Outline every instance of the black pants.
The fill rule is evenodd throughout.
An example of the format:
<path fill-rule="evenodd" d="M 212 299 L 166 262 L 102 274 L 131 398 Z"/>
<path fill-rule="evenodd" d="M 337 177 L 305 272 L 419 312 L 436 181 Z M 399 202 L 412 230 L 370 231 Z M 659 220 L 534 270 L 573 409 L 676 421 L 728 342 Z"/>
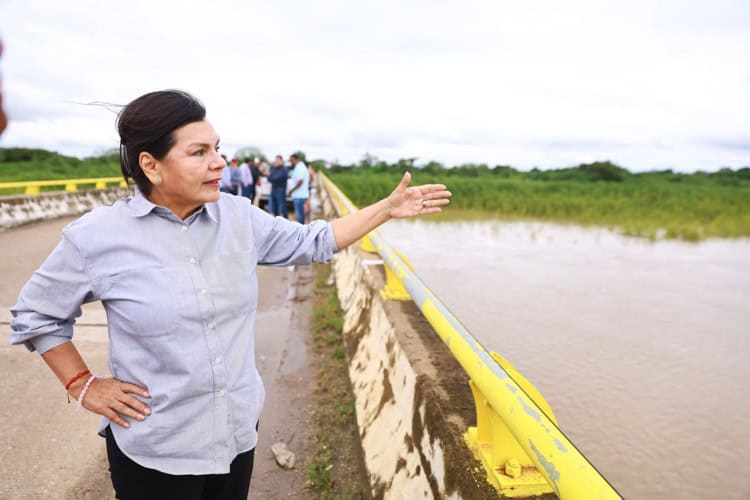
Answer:
<path fill-rule="evenodd" d="M 106 427 L 106 444 L 112 482 L 118 500 L 247 500 L 254 459 L 254 449 L 239 455 L 231 462 L 229 474 L 197 475 L 171 475 L 141 466 L 130 459 L 120 450 L 112 434 L 111 429 Z"/>

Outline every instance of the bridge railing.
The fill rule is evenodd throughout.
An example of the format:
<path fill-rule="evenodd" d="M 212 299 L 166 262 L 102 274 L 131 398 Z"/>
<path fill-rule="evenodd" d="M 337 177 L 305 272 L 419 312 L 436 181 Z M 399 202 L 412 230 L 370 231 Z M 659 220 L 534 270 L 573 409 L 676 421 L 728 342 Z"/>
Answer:
<path fill-rule="evenodd" d="M 464 437 L 468 445 L 485 467 L 488 480 L 503 495 L 510 497 L 531 496 L 554 492 L 562 500 L 613 499 L 622 498 L 617 492 L 565 435 L 558 427 L 551 410 L 541 395 L 529 382 L 498 354 L 488 352 L 434 295 L 415 274 L 406 260 L 380 236 L 376 229 L 363 239 L 363 249 L 379 253 L 386 265 L 387 285 L 381 294 L 388 298 L 411 298 L 416 304 L 468 375 L 477 410 L 477 427 L 470 428 Z M 358 210 L 351 201 L 330 179 L 321 173 L 322 182 L 343 214 Z"/>
<path fill-rule="evenodd" d="M 31 195 L 35 195 L 40 193 L 42 187 L 52 187 L 57 186 L 64 187 L 64 191 L 71 192 L 79 191 L 79 186 L 92 186 L 96 189 L 104 189 L 113 185 L 127 188 L 127 184 L 122 177 L 107 177 L 105 178 L 73 179 L 47 180 L 8 182 L 0 183 L 0 194 L 9 190 L 23 190 L 24 194 Z"/>

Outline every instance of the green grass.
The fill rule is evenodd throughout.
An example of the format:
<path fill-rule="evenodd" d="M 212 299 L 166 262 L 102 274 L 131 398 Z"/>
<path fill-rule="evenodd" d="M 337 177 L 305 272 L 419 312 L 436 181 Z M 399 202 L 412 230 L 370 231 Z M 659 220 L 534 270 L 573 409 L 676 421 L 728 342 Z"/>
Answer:
<path fill-rule="evenodd" d="M 69 179 L 82 179 L 121 176 L 119 161 L 116 155 L 111 154 L 82 160 L 77 158 L 64 156 L 46 150 L 19 148 L 0 148 L 0 183 L 5 182 Z M 1 189 L 0 195 L 16 194 L 23 193 L 23 188 Z M 41 191 L 58 191 L 63 188 L 59 187 L 42 187 Z"/>
<path fill-rule="evenodd" d="M 121 176 L 120 168 L 118 163 L 107 163 L 90 160 L 73 165 L 64 165 L 52 160 L 36 164 L 30 164 L 26 162 L 6 162 L 0 163 L 0 182 L 69 179 L 80 178 L 80 179 Z"/>
<path fill-rule="evenodd" d="M 306 467 L 306 472 L 312 496 L 322 500 L 370 498 L 368 482 L 363 469 L 358 431 L 356 421 L 355 402 L 349 380 L 348 369 L 342 335 L 343 316 L 334 285 L 326 284 L 331 271 L 330 266 L 314 264 L 316 276 L 311 323 L 312 336 L 314 348 L 317 386 L 314 392 L 314 440 L 316 447 Z"/>
<path fill-rule="evenodd" d="M 750 167 L 734 170 L 724 168 L 712 173 L 683 174 L 666 171 L 634 174 L 607 161 L 554 170 L 534 170 L 522 172 L 508 166 L 464 165 L 451 168 L 432 162 L 423 167 L 415 167 L 411 158 L 389 164 L 367 155 L 357 166 L 328 165 L 320 160 L 311 163 L 325 171 L 357 205 L 363 206 L 387 196 L 399 181 L 405 170 L 412 171 L 413 184 L 445 183 L 453 194 L 451 205 L 444 215 L 432 218 L 471 218 L 529 219 L 610 227 L 629 235 L 655 239 L 664 237 L 696 241 L 711 237 L 750 237 Z M 82 160 L 39 149 L 0 148 L 0 182 L 120 176 L 117 152 Z M 1 194 L 21 193 L 22 189 L 4 190 Z"/>
<path fill-rule="evenodd" d="M 121 175 L 117 154 L 110 153 L 102 156 L 87 158 L 83 160 L 40 149 L 14 148 L 0 148 L 0 182 L 67 179 L 78 178 L 112 177 Z"/>
<path fill-rule="evenodd" d="M 486 172 L 471 176 L 448 171 L 426 173 L 412 168 L 413 184 L 444 183 L 453 194 L 452 201 L 443 218 L 483 218 L 528 219 L 602 226 L 617 228 L 626 234 L 651 238 L 664 237 L 695 241 L 710 237 L 750 237 L 750 180 L 738 175 L 629 174 L 619 181 L 607 181 L 551 175 L 546 177 L 533 172 L 505 177 Z M 359 206 L 370 204 L 389 194 L 403 175 L 400 171 L 378 172 L 361 169 L 330 171 L 330 178 Z"/>
<path fill-rule="evenodd" d="M 316 451 L 307 467 L 307 477 L 312 487 L 321 493 L 330 492 L 333 488 L 332 470 L 334 465 L 331 462 L 331 455 L 330 450 L 323 445 Z"/>

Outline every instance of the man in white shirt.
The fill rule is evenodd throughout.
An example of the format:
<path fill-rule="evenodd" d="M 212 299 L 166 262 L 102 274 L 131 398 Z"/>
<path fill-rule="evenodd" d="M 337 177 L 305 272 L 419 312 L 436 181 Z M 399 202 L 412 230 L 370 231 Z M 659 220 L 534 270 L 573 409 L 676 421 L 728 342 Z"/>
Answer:
<path fill-rule="evenodd" d="M 297 221 L 304 225 L 305 222 L 305 212 L 304 207 L 306 202 L 309 197 L 309 182 L 310 178 L 308 169 L 304 162 L 304 154 L 297 152 L 290 155 L 290 162 L 293 168 L 292 173 L 292 178 L 294 185 L 286 195 L 291 196 L 294 205 Z"/>

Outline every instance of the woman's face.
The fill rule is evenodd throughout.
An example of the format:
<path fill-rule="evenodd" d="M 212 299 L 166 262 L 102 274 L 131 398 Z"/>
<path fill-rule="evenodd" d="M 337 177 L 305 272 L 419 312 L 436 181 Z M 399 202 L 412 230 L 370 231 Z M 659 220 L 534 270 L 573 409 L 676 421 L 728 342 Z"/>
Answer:
<path fill-rule="evenodd" d="M 218 152 L 219 137 L 210 123 L 205 120 L 191 123 L 174 130 L 175 143 L 164 158 L 156 161 L 155 173 L 162 182 L 153 184 L 153 188 L 149 198 L 155 203 L 171 209 L 178 217 L 185 218 L 205 203 L 217 201 L 220 195 L 219 188 L 223 169 L 227 164 Z"/>

